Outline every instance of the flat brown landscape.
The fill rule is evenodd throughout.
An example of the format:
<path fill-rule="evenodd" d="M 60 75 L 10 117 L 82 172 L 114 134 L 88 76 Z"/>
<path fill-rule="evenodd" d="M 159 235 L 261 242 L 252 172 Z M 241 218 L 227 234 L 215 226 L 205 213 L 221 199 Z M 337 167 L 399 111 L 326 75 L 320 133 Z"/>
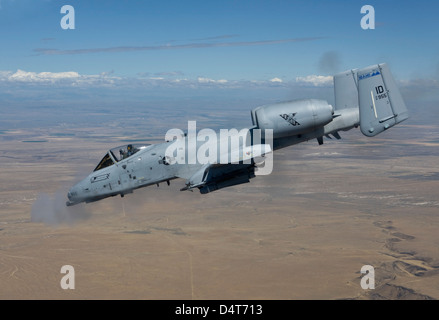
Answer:
<path fill-rule="evenodd" d="M 0 299 L 439 299 L 439 293 L 439 147 L 439 128 L 435 126 L 419 126 L 403 124 L 375 138 L 364 138 L 358 129 L 342 134 L 342 141 L 326 140 L 322 147 L 313 141 L 276 151 L 274 157 L 274 171 L 271 175 L 257 177 L 249 183 L 202 195 L 197 192 L 180 192 L 183 180 L 137 190 L 124 198 L 116 197 L 90 204 L 65 208 L 67 189 L 91 171 L 107 149 L 124 144 L 130 137 L 112 127 L 27 129 L 5 130 L 0 133 Z M 75 290 L 65 290 L 60 286 L 62 265 L 72 265 L 75 271 Z M 375 289 L 362 290 L 360 269 L 365 264 L 375 268 Z M 150 137 L 149 142 L 159 142 L 162 137 Z"/>

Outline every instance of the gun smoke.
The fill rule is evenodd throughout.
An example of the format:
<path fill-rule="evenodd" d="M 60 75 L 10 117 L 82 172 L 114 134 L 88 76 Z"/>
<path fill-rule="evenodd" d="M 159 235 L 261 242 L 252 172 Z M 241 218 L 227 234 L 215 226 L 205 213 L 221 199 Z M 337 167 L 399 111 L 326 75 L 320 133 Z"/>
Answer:
<path fill-rule="evenodd" d="M 38 222 L 50 225 L 73 224 L 87 219 L 91 216 L 91 212 L 89 212 L 83 204 L 71 207 L 66 207 L 66 195 L 67 191 L 63 190 L 58 190 L 52 195 L 45 193 L 39 194 L 32 206 L 31 211 L 31 222 Z"/>

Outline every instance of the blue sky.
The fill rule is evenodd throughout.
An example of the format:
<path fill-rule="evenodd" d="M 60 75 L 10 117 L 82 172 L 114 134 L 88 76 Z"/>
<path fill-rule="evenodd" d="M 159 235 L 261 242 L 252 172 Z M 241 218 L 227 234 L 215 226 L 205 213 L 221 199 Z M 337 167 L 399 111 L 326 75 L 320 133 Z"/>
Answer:
<path fill-rule="evenodd" d="M 243 1 L 146 1 L 10 0 L 0 0 L 0 70 L 7 71 L 23 70 L 31 72 L 60 72 L 73 71 L 83 74 L 98 74 L 105 72 L 120 76 L 177 76 L 189 78 L 204 77 L 214 79 L 241 80 L 265 80 L 275 77 L 288 79 L 315 74 L 328 74 L 331 68 L 322 68 L 320 62 L 326 52 L 332 52 L 333 71 L 339 71 L 385 61 L 392 65 L 392 69 L 400 78 L 430 77 L 437 73 L 439 62 L 439 26 L 437 20 L 438 4 L 434 1 Z M 376 30 L 363 30 L 360 26 L 361 15 L 360 10 L 365 3 L 375 7 Z M 64 30 L 59 26 L 62 15 L 59 8 L 70 3 L 75 9 L 75 30 Z"/>
<path fill-rule="evenodd" d="M 134 95 L 148 87 L 153 94 L 157 88 L 165 90 L 172 88 L 180 90 L 206 88 L 244 88 L 255 87 L 259 90 L 273 87 L 332 86 L 331 74 L 349 69 L 365 67 L 375 63 L 388 62 L 397 81 L 406 86 L 417 84 L 439 92 L 439 26 L 437 15 L 439 4 L 431 0 L 409 1 L 324 0 L 318 1 L 258 0 L 185 1 L 95 0 L 0 0 L 0 108 L 14 99 L 36 97 L 43 102 L 45 96 L 38 90 L 39 86 L 61 92 L 67 88 L 71 97 L 75 96 L 74 88 L 101 89 L 104 95 L 118 90 L 127 96 Z M 375 10 L 375 30 L 363 30 L 360 26 L 362 5 L 371 4 Z M 63 30 L 59 24 L 63 16 L 60 12 L 62 6 L 69 4 L 75 8 L 75 30 Z"/>

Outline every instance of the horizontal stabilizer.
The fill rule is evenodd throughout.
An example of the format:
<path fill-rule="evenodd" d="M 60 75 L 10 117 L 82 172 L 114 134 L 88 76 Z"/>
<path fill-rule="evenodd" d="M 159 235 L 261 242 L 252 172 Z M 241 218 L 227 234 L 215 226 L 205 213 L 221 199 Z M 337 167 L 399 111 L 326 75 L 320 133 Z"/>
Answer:
<path fill-rule="evenodd" d="M 360 127 L 363 134 L 367 136 L 374 136 L 391 127 L 403 121 L 408 118 L 408 111 L 406 106 L 387 65 L 385 64 L 380 64 L 357 70 L 358 88 L 358 97 L 360 113 Z"/>

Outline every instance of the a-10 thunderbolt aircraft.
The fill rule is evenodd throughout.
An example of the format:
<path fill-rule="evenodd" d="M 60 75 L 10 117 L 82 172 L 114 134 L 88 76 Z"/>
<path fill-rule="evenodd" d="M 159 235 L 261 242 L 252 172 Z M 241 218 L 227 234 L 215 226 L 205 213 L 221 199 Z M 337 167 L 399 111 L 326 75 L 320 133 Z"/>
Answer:
<path fill-rule="evenodd" d="M 177 132 L 166 142 L 153 145 L 127 145 L 109 150 L 90 175 L 69 189 L 67 207 L 83 202 L 87 203 L 118 195 L 123 196 L 132 192 L 136 189 L 169 181 L 178 178 L 186 179 L 186 185 L 180 190 L 190 190 L 198 188 L 202 194 L 247 182 L 257 174 L 260 165 L 259 161 L 275 150 L 313 139 L 322 145 L 324 136 L 340 139 L 339 131 L 346 131 L 359 126 L 364 135 L 372 137 L 408 118 L 408 111 L 387 65 L 379 64 L 360 69 L 353 69 L 334 76 L 335 107 L 325 101 L 313 99 L 291 101 L 261 106 L 251 111 L 253 126 L 227 136 L 223 144 L 224 136 L 217 137 L 208 131 L 208 141 L 198 138 L 192 133 Z M 238 136 L 238 143 L 228 143 L 232 138 Z"/>

